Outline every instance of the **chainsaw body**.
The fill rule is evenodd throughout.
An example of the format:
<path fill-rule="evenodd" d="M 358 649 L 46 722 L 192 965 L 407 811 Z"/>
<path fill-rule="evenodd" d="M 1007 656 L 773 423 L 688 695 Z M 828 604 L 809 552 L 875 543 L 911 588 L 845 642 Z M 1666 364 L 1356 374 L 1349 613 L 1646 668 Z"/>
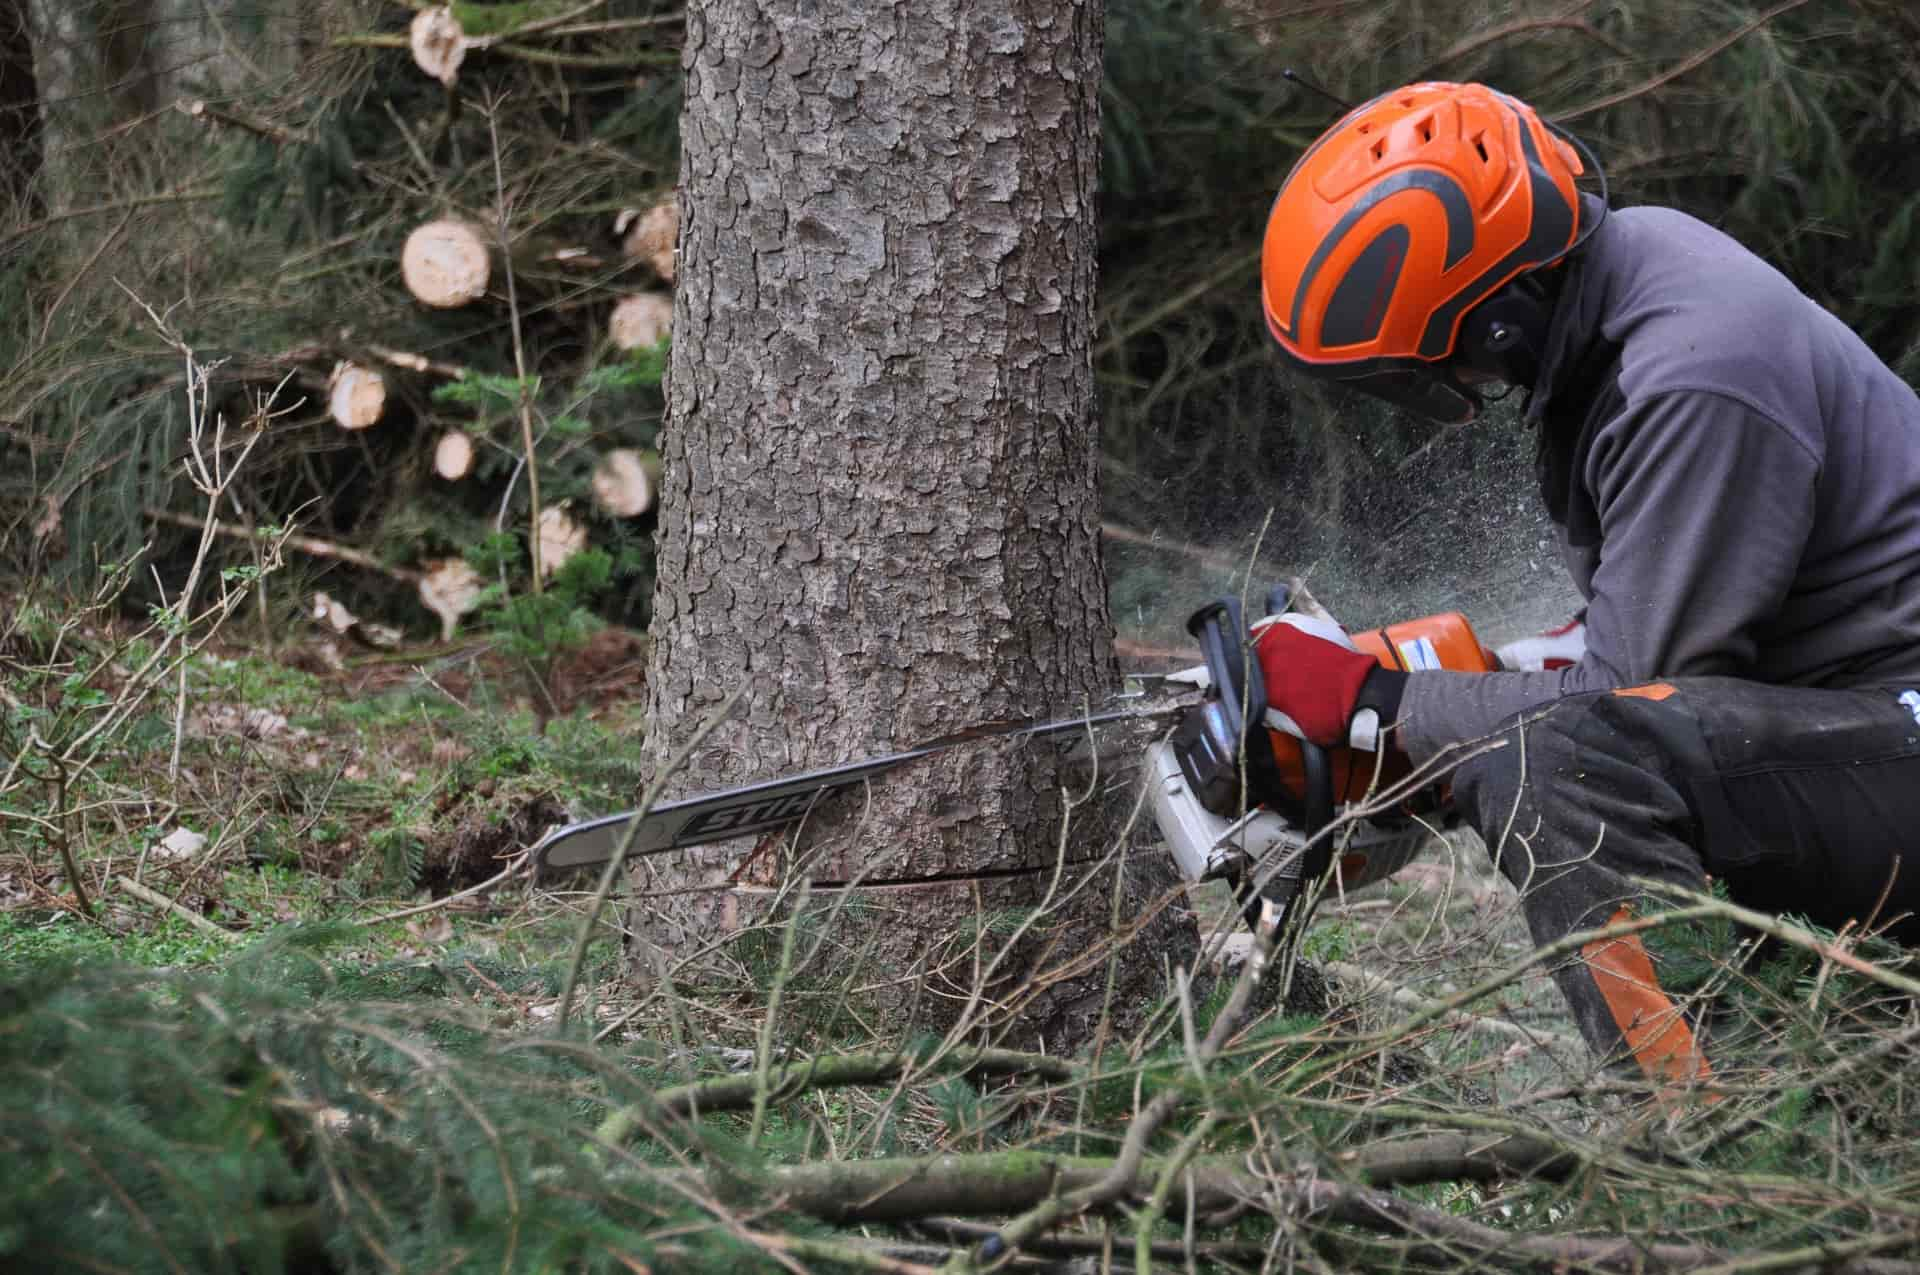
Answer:
<path fill-rule="evenodd" d="M 1187 627 L 1199 639 L 1207 664 L 1191 678 L 1204 684 L 1204 699 L 1184 713 L 1171 736 L 1150 748 L 1145 777 L 1157 826 L 1183 875 L 1193 882 L 1224 878 L 1233 884 L 1251 925 L 1277 933 L 1298 909 L 1304 886 L 1327 872 L 1337 848 L 1341 883 L 1349 889 L 1387 878 L 1417 857 L 1430 831 L 1415 817 L 1444 809 L 1445 793 L 1438 783 L 1332 833 L 1328 828 L 1354 804 L 1405 779 L 1410 769 L 1404 754 L 1349 746 L 1325 749 L 1271 726 L 1260 665 L 1246 658 L 1248 634 L 1237 599 L 1223 598 L 1196 612 Z M 1350 636 L 1353 645 L 1390 669 L 1486 672 L 1495 667 L 1462 615 L 1447 612 Z M 1286 593 L 1278 588 L 1269 596 L 1269 612 L 1285 611 Z"/>

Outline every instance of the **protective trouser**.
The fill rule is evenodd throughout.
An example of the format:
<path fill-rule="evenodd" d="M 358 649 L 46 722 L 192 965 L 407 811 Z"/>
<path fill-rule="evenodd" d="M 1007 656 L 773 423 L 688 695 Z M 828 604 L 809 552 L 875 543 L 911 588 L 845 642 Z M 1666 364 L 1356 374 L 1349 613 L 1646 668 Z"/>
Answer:
<path fill-rule="evenodd" d="M 1534 940 L 1540 945 L 1640 912 L 1652 902 L 1626 880 L 1638 876 L 1705 889 L 1707 876 L 1724 883 L 1734 902 L 1768 913 L 1790 912 L 1832 929 L 1854 920 L 1903 943 L 1920 942 L 1920 687 L 1896 686 L 1837 690 L 1770 686 L 1728 678 L 1694 678 L 1571 697 L 1517 719 L 1502 736 L 1507 745 L 1468 760 L 1454 773 L 1454 798 L 1520 896 Z M 1711 1067 L 1692 1026 L 1665 994 L 1646 948 L 1633 936 L 1595 941 L 1556 966 L 1554 975 L 1587 1042 L 1603 1060 L 1631 1056 L 1652 1079 L 1669 1084 L 1705 1079 Z"/>

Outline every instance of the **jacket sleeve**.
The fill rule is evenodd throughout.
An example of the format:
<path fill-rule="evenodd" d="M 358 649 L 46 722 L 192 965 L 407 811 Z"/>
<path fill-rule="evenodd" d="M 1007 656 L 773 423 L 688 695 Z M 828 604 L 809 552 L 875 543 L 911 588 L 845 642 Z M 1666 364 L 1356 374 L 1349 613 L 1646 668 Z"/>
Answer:
<path fill-rule="evenodd" d="M 1820 458 L 1785 427 L 1734 399 L 1707 391 L 1676 391 L 1635 406 L 1601 428 L 1583 474 L 1599 514 L 1600 550 L 1587 611 L 1587 654 L 1570 668 L 1545 672 L 1474 674 L 1430 672 L 1410 676 L 1401 705 L 1400 743 L 1420 762 L 1450 745 L 1484 737 L 1518 714 L 1561 697 L 1678 676 L 1741 675 L 1753 669 L 1763 626 L 1779 609 L 1795 581 L 1814 516 Z"/>

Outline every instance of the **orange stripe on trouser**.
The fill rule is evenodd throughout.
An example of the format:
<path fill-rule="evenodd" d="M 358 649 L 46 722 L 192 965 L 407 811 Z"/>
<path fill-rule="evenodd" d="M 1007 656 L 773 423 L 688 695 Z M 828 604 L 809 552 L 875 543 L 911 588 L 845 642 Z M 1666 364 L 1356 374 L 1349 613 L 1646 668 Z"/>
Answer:
<path fill-rule="evenodd" d="M 1647 952 L 1637 935 L 1598 939 L 1585 945 L 1580 951 L 1615 1022 L 1638 1064 L 1650 1078 L 1671 1084 L 1711 1079 L 1711 1069 L 1680 1009 L 1663 993 Z M 1621 906 L 1608 921 L 1611 926 L 1631 919 L 1631 909 Z"/>

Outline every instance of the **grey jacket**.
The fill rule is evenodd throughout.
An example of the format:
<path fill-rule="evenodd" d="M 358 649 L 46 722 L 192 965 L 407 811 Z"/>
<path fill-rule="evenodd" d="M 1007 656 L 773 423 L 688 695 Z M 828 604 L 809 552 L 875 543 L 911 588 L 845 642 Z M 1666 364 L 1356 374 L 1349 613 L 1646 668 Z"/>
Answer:
<path fill-rule="evenodd" d="M 1568 694 L 1686 675 L 1730 675 L 1778 684 L 1841 686 L 1920 680 L 1920 400 L 1854 333 L 1736 241 L 1684 213 L 1652 207 L 1614 211 L 1568 267 L 1528 416 L 1542 432 L 1542 487 L 1574 584 L 1588 600 L 1587 657 L 1570 669 L 1541 673 L 1419 673 L 1409 678 L 1401 707 L 1401 742 L 1420 761 L 1449 744 L 1482 737 L 1516 714 Z"/>

